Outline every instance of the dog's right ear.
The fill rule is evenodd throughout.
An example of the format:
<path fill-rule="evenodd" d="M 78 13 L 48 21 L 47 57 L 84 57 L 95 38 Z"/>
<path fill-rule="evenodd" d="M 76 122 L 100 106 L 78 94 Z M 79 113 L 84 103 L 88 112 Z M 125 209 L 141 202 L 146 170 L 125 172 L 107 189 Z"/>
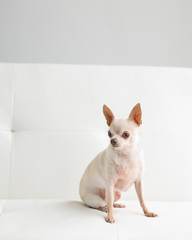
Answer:
<path fill-rule="evenodd" d="M 103 105 L 103 112 L 105 117 L 107 121 L 108 126 L 110 126 L 114 118 L 114 116 L 111 110 L 105 105 Z"/>

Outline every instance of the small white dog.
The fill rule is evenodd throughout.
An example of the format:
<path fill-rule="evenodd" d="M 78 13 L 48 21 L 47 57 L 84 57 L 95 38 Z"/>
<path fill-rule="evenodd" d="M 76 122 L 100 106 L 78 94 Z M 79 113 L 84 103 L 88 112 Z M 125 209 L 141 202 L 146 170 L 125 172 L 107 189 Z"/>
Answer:
<path fill-rule="evenodd" d="M 148 217 L 155 217 L 158 215 L 149 211 L 146 206 L 144 201 L 142 189 L 143 158 L 141 151 L 137 147 L 137 130 L 142 122 L 141 117 L 142 113 L 141 112 L 140 104 L 137 104 L 132 110 L 128 119 L 116 119 L 111 111 L 107 106 L 103 105 L 103 112 L 109 127 L 108 135 L 110 139 L 110 143 L 107 149 L 100 153 L 95 158 L 88 166 L 81 180 L 79 192 L 80 192 L 80 196 L 83 202 L 90 207 L 107 212 L 106 222 L 113 223 L 115 222 L 113 215 L 113 207 L 123 208 L 126 205 L 114 203 L 121 198 L 121 192 L 127 191 L 134 182 L 139 201 L 144 213 Z"/>

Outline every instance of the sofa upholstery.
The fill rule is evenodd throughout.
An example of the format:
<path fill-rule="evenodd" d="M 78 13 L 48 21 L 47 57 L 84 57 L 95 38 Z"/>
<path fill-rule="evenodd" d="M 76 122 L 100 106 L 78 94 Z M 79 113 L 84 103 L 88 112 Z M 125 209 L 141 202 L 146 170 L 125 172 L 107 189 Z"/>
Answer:
<path fill-rule="evenodd" d="M 98 239 L 138 239 L 142 237 L 148 239 L 169 239 L 173 237 L 177 239 L 192 239 L 192 233 L 189 219 L 192 214 L 192 158 L 192 126 L 190 122 L 192 115 L 191 103 L 192 99 L 192 69 L 182 68 L 123 66 L 103 66 L 48 64 L 26 64 L 0 63 L 0 200 L 0 239 Z M 108 105 L 117 117 L 128 117 L 130 111 L 137 102 L 141 103 L 143 114 L 143 123 L 140 129 L 141 145 L 144 150 L 146 166 L 144 181 L 145 185 L 145 194 L 149 208 L 158 213 L 160 217 L 153 219 L 144 217 L 140 208 L 133 188 L 124 194 L 123 200 L 127 204 L 127 209 L 115 209 L 116 224 L 111 225 L 104 222 L 104 213 L 85 207 L 79 199 L 78 190 L 79 181 L 87 165 L 98 152 L 108 146 L 107 126 L 102 113 L 103 104 Z"/>
<path fill-rule="evenodd" d="M 157 218 L 148 218 L 143 215 L 137 201 L 132 201 L 126 202 L 126 209 L 115 209 L 114 212 L 116 219 L 116 224 L 109 224 L 104 221 L 105 213 L 85 207 L 80 201 L 46 200 L 8 200 L 4 208 L 4 213 L 0 219 L 0 239 L 14 239 L 21 240 L 32 239 L 30 240 L 68 239 L 72 240 L 77 239 L 100 239 L 104 240 L 106 239 L 115 240 L 119 239 L 123 240 L 130 239 L 147 239 L 151 240 L 155 239 L 159 240 L 164 239 L 184 239 L 191 240 L 192 234 L 191 223 L 192 203 L 186 202 L 160 202 L 156 201 L 147 203 L 151 208 L 158 211 L 159 217 Z"/>

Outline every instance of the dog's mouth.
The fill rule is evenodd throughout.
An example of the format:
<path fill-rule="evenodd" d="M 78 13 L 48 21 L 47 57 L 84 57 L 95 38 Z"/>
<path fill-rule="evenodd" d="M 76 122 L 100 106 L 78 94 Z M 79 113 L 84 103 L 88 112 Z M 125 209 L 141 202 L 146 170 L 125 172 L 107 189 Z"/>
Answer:
<path fill-rule="evenodd" d="M 111 144 L 114 150 L 115 149 L 116 149 L 120 147 L 120 145 L 119 144 L 114 146 L 114 145 Z"/>

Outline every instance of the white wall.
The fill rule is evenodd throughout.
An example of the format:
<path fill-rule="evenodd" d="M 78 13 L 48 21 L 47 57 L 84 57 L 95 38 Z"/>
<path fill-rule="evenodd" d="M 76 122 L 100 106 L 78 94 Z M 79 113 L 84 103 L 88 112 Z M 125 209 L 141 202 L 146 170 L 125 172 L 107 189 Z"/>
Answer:
<path fill-rule="evenodd" d="M 0 0 L 0 62 L 41 62 L 62 63 L 85 64 L 105 64 L 167 66 L 192 67 L 192 32 L 191 28 L 192 20 L 192 1 L 188 0 L 115 0 L 26 0 Z"/>

